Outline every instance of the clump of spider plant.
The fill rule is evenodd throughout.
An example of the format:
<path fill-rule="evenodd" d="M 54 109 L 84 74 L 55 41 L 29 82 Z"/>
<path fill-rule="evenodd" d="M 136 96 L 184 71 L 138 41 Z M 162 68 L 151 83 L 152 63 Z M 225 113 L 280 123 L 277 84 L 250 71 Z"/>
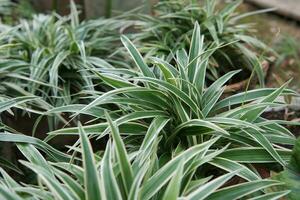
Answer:
<path fill-rule="evenodd" d="M 199 39 L 204 40 L 204 46 L 221 47 L 217 49 L 210 58 L 207 76 L 213 81 L 230 71 L 238 69 L 243 69 L 243 73 L 234 81 L 245 80 L 250 76 L 251 72 L 255 72 L 261 85 L 263 85 L 264 75 L 261 63 L 263 59 L 262 52 L 270 51 L 270 48 L 262 42 L 250 34 L 253 29 L 253 24 L 245 24 L 240 21 L 244 17 L 257 13 L 254 12 L 238 14 L 237 9 L 242 1 L 233 1 L 229 3 L 221 3 L 216 0 L 197 1 L 189 0 L 184 0 L 180 1 L 174 0 L 168 0 L 160 2 L 154 6 L 154 16 L 140 15 L 140 23 L 138 27 L 141 31 L 135 35 L 136 44 L 140 44 L 139 50 L 147 56 L 155 55 L 164 58 L 169 62 L 173 57 L 172 53 L 183 48 L 187 50 L 190 46 L 193 27 L 195 22 L 199 23 L 201 31 L 204 37 Z M 259 13 L 262 11 L 256 11 Z"/>
<path fill-rule="evenodd" d="M 2 84 L 0 89 L 0 93 L 9 97 L 16 97 L 25 95 L 38 96 L 52 106 L 59 106 L 81 101 L 80 97 L 84 96 L 81 92 L 87 89 L 92 90 L 95 88 L 92 75 L 85 69 L 92 66 L 102 67 L 103 59 L 108 59 L 118 60 L 117 48 L 120 44 L 119 39 L 119 35 L 122 27 L 127 24 L 123 21 L 118 19 L 79 21 L 78 14 L 75 4 L 71 2 L 71 14 L 68 16 L 60 16 L 54 13 L 51 15 L 34 15 L 32 20 L 21 20 L 20 24 L 12 27 L 2 32 L 0 41 L 1 45 L 0 58 L 0 79 Z"/>
<path fill-rule="evenodd" d="M 269 192 L 265 189 L 282 183 L 262 178 L 256 164 L 270 164 L 287 168 L 286 162 L 291 158 L 291 148 L 295 142 L 295 137 L 282 125 L 290 122 L 275 120 L 266 120 L 260 115 L 269 107 L 282 106 L 276 100 L 278 96 L 296 94 L 285 88 L 287 84 L 279 88 L 267 88 L 251 90 L 228 96 L 223 95 L 226 82 L 240 71 L 229 72 L 212 83 L 208 82 L 206 74 L 211 54 L 217 49 L 206 47 L 201 39 L 200 26 L 196 22 L 188 54 L 183 48 L 174 53 L 174 63 L 155 57 L 151 58 L 151 66 L 147 63 L 129 39 L 125 35 L 121 39 L 136 65 L 126 69 L 90 68 L 90 73 L 94 73 L 102 86 L 112 88 L 107 92 L 98 94 L 90 90 L 92 102 L 87 105 L 77 104 L 58 107 L 43 113 L 47 115 L 70 112 L 75 114 L 71 117 L 81 114 L 94 116 L 93 125 L 87 125 L 53 131 L 45 141 L 60 135 L 77 135 L 81 138 L 70 148 L 69 154 L 58 151 L 44 142 L 32 137 L 4 132 L 0 134 L 0 141 L 17 143 L 18 147 L 28 161 L 20 162 L 38 175 L 38 184 L 23 186 L 11 179 L 4 170 L 0 170 L 3 177 L 0 188 L 3 198 L 21 198 L 25 195 L 37 199 L 170 199 L 184 198 L 189 199 L 226 199 L 273 198 L 278 199 L 286 195 L 289 191 Z M 104 151 L 94 154 L 87 138 L 105 139 L 107 143 Z M 49 162 L 42 156 L 37 149 L 49 156 Z"/>
<path fill-rule="evenodd" d="M 171 157 L 173 151 L 186 149 L 208 141 L 216 137 L 221 137 L 213 146 L 217 148 L 223 148 L 228 146 L 223 155 L 225 159 L 243 164 L 267 163 L 274 162 L 284 167 L 291 151 L 289 147 L 293 147 L 295 140 L 295 136 L 281 125 L 290 123 L 285 121 L 264 119 L 261 115 L 269 107 L 282 106 L 276 101 L 278 96 L 295 95 L 293 91 L 286 89 L 287 83 L 279 88 L 267 88 L 251 90 L 228 96 L 224 95 L 225 85 L 233 76 L 237 75 L 239 71 L 228 72 L 211 84 L 207 83 L 206 71 L 209 65 L 209 58 L 214 49 L 206 49 L 202 43 L 199 25 L 196 22 L 188 55 L 185 50 L 180 50 L 175 53 L 175 64 L 173 65 L 162 59 L 153 57 L 151 59 L 152 65 L 147 65 L 144 59 L 129 39 L 123 35 L 122 41 L 135 63 L 137 68 L 124 70 L 122 74 L 113 70 L 109 70 L 102 72 L 94 71 L 102 82 L 110 86 L 112 90 L 103 94 L 91 96 L 95 99 L 88 105 L 67 106 L 53 109 L 44 114 L 49 114 L 65 112 L 73 112 L 75 116 L 82 114 L 94 116 L 96 121 L 100 119 L 100 123 L 95 123 L 91 125 L 85 125 L 84 128 L 91 138 L 102 138 L 108 134 L 107 123 L 104 116 L 105 112 L 110 112 L 113 121 L 120 127 L 120 133 L 124 138 L 125 145 L 132 151 L 139 149 L 144 139 L 147 135 L 147 130 L 152 128 L 159 131 L 156 136 L 149 136 L 149 140 L 160 136 L 158 154 L 166 159 Z M 78 134 L 78 128 L 66 128 L 49 133 L 49 139 L 58 135 Z M 154 120 L 160 120 L 152 127 L 151 122 Z M 113 104 L 115 109 L 108 109 Z"/>
<path fill-rule="evenodd" d="M 185 150 L 177 149 L 170 160 L 165 160 L 157 155 L 160 137 L 156 134 L 160 131 L 155 128 L 161 124 L 161 119 L 157 118 L 151 124 L 141 146 L 138 150 L 129 152 L 121 137 L 118 126 L 107 116 L 111 140 L 110 138 L 103 153 L 99 154 L 94 154 L 88 138 L 88 134 L 79 124 L 80 139 L 79 148 L 71 149 L 75 156 L 66 156 L 62 158 L 50 151 L 46 144 L 31 137 L 7 133 L 0 133 L 0 141 L 15 142 L 18 148 L 27 160 L 20 161 L 22 165 L 33 171 L 37 176 L 36 184 L 20 183 L 12 179 L 6 171 L 0 168 L 1 179 L 0 180 L 0 197 L 4 200 L 20 200 L 25 198 L 40 199 L 88 200 L 111 199 L 129 199 L 158 200 L 163 199 L 174 200 L 179 198 L 195 200 L 212 199 L 266 198 L 270 196 L 277 199 L 286 195 L 289 191 L 281 190 L 274 192 L 268 192 L 272 186 L 282 185 L 279 181 L 262 179 L 248 168 L 218 156 L 227 148 L 217 149 L 211 147 L 218 141 L 219 136 Z M 224 172 L 218 175 L 203 172 L 212 166 L 216 166 Z M 241 183 L 225 185 L 236 176 L 245 180 Z M 51 155 L 51 159 L 45 159 L 39 151 Z"/>

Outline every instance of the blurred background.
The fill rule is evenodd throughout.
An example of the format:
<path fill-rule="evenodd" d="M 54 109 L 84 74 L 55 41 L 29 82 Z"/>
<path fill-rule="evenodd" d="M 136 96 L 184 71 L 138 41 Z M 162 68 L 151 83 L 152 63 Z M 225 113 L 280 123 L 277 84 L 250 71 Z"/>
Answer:
<path fill-rule="evenodd" d="M 255 23 L 256 33 L 256 37 L 262 40 L 271 47 L 278 53 L 280 59 L 276 59 L 275 67 L 273 67 L 272 72 L 267 83 L 271 87 L 280 85 L 291 78 L 293 78 L 291 85 L 292 88 L 299 91 L 300 81 L 300 61 L 299 57 L 300 51 L 300 4 L 299 0 L 244 0 L 243 6 L 239 7 L 240 12 L 252 11 L 265 8 L 274 8 L 274 10 L 264 14 L 251 16 L 245 19 L 250 23 Z M 2 24 L 13 24 L 21 18 L 31 18 L 32 15 L 38 13 L 50 13 L 54 11 L 61 15 L 68 15 L 70 11 L 69 6 L 69 0 L 0 0 L 0 16 Z M 159 0 L 73 0 L 81 12 L 80 15 L 81 20 L 103 17 L 109 18 L 124 12 L 139 8 L 139 12 L 143 12 L 149 14 L 154 14 L 152 8 Z"/>

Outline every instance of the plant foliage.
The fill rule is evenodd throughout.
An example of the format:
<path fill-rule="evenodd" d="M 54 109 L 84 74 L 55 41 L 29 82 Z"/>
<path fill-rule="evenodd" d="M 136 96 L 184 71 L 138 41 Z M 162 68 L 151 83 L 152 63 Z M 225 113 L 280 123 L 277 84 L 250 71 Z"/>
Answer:
<path fill-rule="evenodd" d="M 78 102 L 82 91 L 87 89 L 93 90 L 95 86 L 91 74 L 85 69 L 95 65 L 102 67 L 102 59 L 107 58 L 108 60 L 111 54 L 116 54 L 115 50 L 119 45 L 119 36 L 121 28 L 125 26 L 127 22 L 118 19 L 102 19 L 79 22 L 78 12 L 73 2 L 71 5 L 71 15 L 64 17 L 54 13 L 51 15 L 34 15 L 32 20 L 22 20 L 18 25 L 8 28 L 1 34 L 0 43 L 0 55 L 1 59 L 0 64 L 1 93 L 11 97 L 23 95 L 33 95 L 41 97 L 49 104 L 55 106 L 60 106 Z M 114 60 L 118 61 L 118 56 L 114 56 Z"/>
<path fill-rule="evenodd" d="M 154 55 L 166 58 L 168 62 L 173 58 L 172 53 L 183 48 L 187 50 L 192 42 L 191 39 L 194 23 L 199 23 L 201 31 L 203 35 L 199 40 L 204 40 L 205 47 L 217 47 L 216 51 L 212 52 L 209 62 L 208 72 L 206 76 L 213 80 L 215 80 L 226 73 L 233 70 L 239 69 L 243 69 L 245 74 L 253 71 L 256 73 L 261 85 L 263 85 L 264 75 L 261 63 L 263 56 L 257 56 L 257 52 L 261 52 L 272 51 L 269 47 L 250 34 L 253 29 L 253 24 L 243 24 L 241 21 L 242 18 L 258 13 L 262 11 L 238 14 L 237 9 L 243 1 L 233 1 L 223 4 L 216 0 L 197 1 L 189 0 L 184 0 L 180 1 L 174 0 L 167 0 L 160 2 L 154 6 L 154 16 L 143 15 L 139 16 L 141 21 L 138 27 L 142 30 L 138 33 L 135 39 L 141 43 L 141 51 L 148 56 Z M 245 75 L 244 79 L 249 78 Z"/>
<path fill-rule="evenodd" d="M 215 11 L 214 1 L 208 1 L 203 8 L 194 2 L 188 5 L 173 1 L 167 1 L 160 4 L 161 9 L 176 9 L 173 13 L 148 20 L 150 25 L 153 20 L 163 20 L 186 21 L 181 29 L 174 28 L 183 31 L 192 30 L 178 41 L 179 46 L 173 46 L 172 39 L 180 37 L 167 36 L 171 59 L 161 54 L 155 45 L 151 47 L 152 52 L 144 53 L 142 48 L 137 48 L 127 36 L 123 35 L 120 40 L 128 54 L 124 57 L 132 60 L 120 60 L 117 36 L 112 33 L 125 25 L 114 19 L 80 22 L 74 4 L 71 4 L 72 14 L 67 17 L 38 15 L 31 21 L 23 21 L 20 25 L 10 28 L 0 36 L 3 43 L 1 47 L 0 76 L 2 83 L 0 90 L 0 112 L 14 114 L 12 108 L 16 107 L 28 113 L 34 113 L 40 116 L 35 126 L 43 116 L 52 117 L 63 122 L 67 126 L 69 122 L 76 121 L 79 126 L 62 128 L 49 132 L 43 140 L 17 132 L 2 122 L 0 124 L 0 142 L 15 144 L 24 157 L 18 165 L 0 156 L 0 198 L 6 200 L 37 199 L 83 200 L 116 199 L 146 200 L 175 199 L 205 200 L 210 199 L 279 199 L 287 195 L 295 195 L 286 170 L 299 170 L 298 144 L 291 150 L 296 141 L 295 137 L 284 125 L 300 123 L 281 120 L 267 120 L 262 115 L 266 109 L 282 106 L 277 100 L 279 96 L 298 95 L 293 91 L 287 88 L 288 82 L 278 88 L 263 88 L 249 90 L 235 94 L 225 94 L 226 86 L 241 70 L 225 71 L 213 77 L 212 62 L 217 61 L 216 54 L 222 54 L 224 47 L 248 50 L 244 55 L 254 69 L 259 61 L 246 47 L 246 42 L 260 44 L 252 39 L 233 41 L 241 33 L 234 21 L 240 19 L 243 15 L 233 17 L 233 12 L 240 1 L 228 4 L 219 11 Z M 74 144 L 66 147 L 68 151 L 59 150 L 50 145 L 52 138 L 75 135 L 78 139 Z M 37 176 L 29 183 L 16 181 L 9 172 L 22 173 L 24 168 L 33 172 Z M 285 169 L 276 180 L 264 177 L 258 165 L 263 165 L 266 170 Z M 106 147 L 96 151 L 90 140 L 97 142 L 104 141 Z M 191 14 L 199 15 L 205 21 L 190 19 Z M 88 115 L 91 120 L 83 123 L 80 117 Z M 194 28 L 186 27 L 192 23 Z M 161 29 L 153 26 L 154 30 Z"/>

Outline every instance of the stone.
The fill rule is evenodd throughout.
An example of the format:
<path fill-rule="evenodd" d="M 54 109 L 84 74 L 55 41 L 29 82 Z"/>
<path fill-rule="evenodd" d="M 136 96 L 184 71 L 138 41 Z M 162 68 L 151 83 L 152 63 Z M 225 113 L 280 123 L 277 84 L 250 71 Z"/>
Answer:
<path fill-rule="evenodd" d="M 252 3 L 258 6 L 265 8 L 275 8 L 277 9 L 273 12 L 276 12 L 281 15 L 291 18 L 296 19 L 294 20 L 300 21 L 300 1 L 298 0 L 246 0 L 246 2 Z"/>

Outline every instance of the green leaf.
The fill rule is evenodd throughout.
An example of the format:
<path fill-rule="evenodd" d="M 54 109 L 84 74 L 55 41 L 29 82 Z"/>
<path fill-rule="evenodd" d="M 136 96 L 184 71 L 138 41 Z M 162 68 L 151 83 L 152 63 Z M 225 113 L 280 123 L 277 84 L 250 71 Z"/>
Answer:
<path fill-rule="evenodd" d="M 236 174 L 236 172 L 232 172 L 219 177 L 201 186 L 196 190 L 187 196 L 187 199 L 192 200 L 200 200 L 205 199 L 210 195 L 214 193 L 217 189 L 223 185 L 229 180 Z"/>
<path fill-rule="evenodd" d="M 255 124 L 249 123 L 249 122 L 237 119 L 224 117 L 213 117 L 211 118 L 206 118 L 207 121 L 214 123 L 220 124 L 229 125 L 233 127 L 251 128 L 258 131 L 262 131 L 263 133 L 263 129 L 262 129 L 258 126 Z"/>
<path fill-rule="evenodd" d="M 162 167 L 150 178 L 148 180 L 143 186 L 141 189 L 141 198 L 147 200 L 149 199 L 159 191 L 174 174 L 176 171 L 181 162 L 186 163 L 197 155 L 201 152 L 207 150 L 205 149 L 215 142 L 220 138 L 215 138 L 204 143 L 197 145 L 194 146 L 188 149 L 177 156 L 175 157 Z"/>
<path fill-rule="evenodd" d="M 181 124 L 175 128 L 174 132 L 171 137 L 176 137 L 174 136 L 182 130 L 182 129 L 190 127 L 205 127 L 211 130 L 227 135 L 229 135 L 229 133 L 225 130 L 221 128 L 215 124 L 208 121 L 197 119 L 193 119 L 191 120 L 190 120 Z"/>
<path fill-rule="evenodd" d="M 101 165 L 101 176 L 103 183 L 104 192 L 105 196 L 105 199 L 116 200 L 121 200 L 122 198 L 116 179 L 114 174 L 111 162 L 111 158 L 110 153 L 111 155 L 111 150 L 110 143 L 108 143 L 106 147 L 106 149 Z"/>
<path fill-rule="evenodd" d="M 163 74 L 164 75 L 164 79 L 171 84 L 175 86 L 176 86 L 176 82 L 175 78 L 176 74 L 174 75 L 172 71 L 168 65 L 164 62 L 162 62 L 159 60 L 155 58 L 152 59 L 155 61 L 154 64 L 157 65 Z M 172 65 L 171 67 L 173 67 Z"/>
<path fill-rule="evenodd" d="M 230 80 L 233 76 L 240 72 L 242 70 L 237 70 L 229 72 L 218 79 L 211 84 L 206 90 L 203 96 L 203 101 L 207 102 L 211 101 L 210 100 L 214 95 L 217 91 L 221 90 L 221 89 L 226 82 Z"/>
<path fill-rule="evenodd" d="M 236 0 L 238 1 L 234 1 L 225 6 L 225 8 L 224 8 L 220 11 L 220 15 L 224 18 L 228 17 L 229 15 L 233 14 L 233 13 L 236 9 L 243 1 L 241 0 Z"/>
<path fill-rule="evenodd" d="M 79 128 L 81 144 L 83 161 L 84 175 L 85 196 L 87 200 L 101 200 L 102 198 L 101 199 L 100 183 L 99 174 L 96 169 L 96 164 L 94 158 L 92 149 L 91 145 L 88 140 L 87 136 L 84 130 L 81 125 L 82 124 L 79 124 Z"/>
<path fill-rule="evenodd" d="M 212 18 L 209 18 L 211 19 L 207 19 L 206 22 L 205 20 L 203 24 L 209 32 L 211 37 L 212 37 L 214 42 L 219 45 L 220 43 L 220 39 L 219 39 L 217 31 L 215 25 L 212 21 Z"/>
<path fill-rule="evenodd" d="M 16 165 L 12 163 L 8 160 L 0 156 L 0 167 L 4 168 L 9 169 L 20 174 L 22 174 L 22 172 Z"/>
<path fill-rule="evenodd" d="M 147 130 L 147 126 L 144 125 L 139 123 L 129 122 L 128 123 L 119 125 L 120 132 L 125 135 L 145 135 L 145 134 Z M 100 124 L 95 124 L 91 125 L 83 126 L 84 130 L 90 135 L 91 134 L 100 135 L 101 137 L 101 133 L 107 129 L 108 125 L 107 123 L 98 123 Z M 79 133 L 79 128 L 77 127 L 71 127 L 73 128 L 68 128 L 60 129 L 47 133 L 52 137 L 58 135 L 78 135 Z M 156 116 L 149 116 L 149 118 L 154 117 Z M 0 139 L 1 141 L 1 137 Z"/>
<path fill-rule="evenodd" d="M 178 167 L 174 175 L 170 181 L 170 182 L 167 187 L 163 197 L 163 199 L 173 200 L 177 200 L 179 196 L 181 183 L 182 178 L 183 174 L 183 168 L 184 166 L 182 162 L 180 163 L 179 163 Z"/>
<path fill-rule="evenodd" d="M 22 200 L 22 198 L 17 195 L 18 194 L 13 193 L 7 188 L 1 185 L 0 186 L 0 197 L 5 198 L 2 200 Z"/>
<path fill-rule="evenodd" d="M 29 162 L 38 166 L 42 168 L 48 173 L 48 176 L 50 176 L 53 178 L 54 178 L 54 174 L 53 171 L 51 167 L 41 154 L 40 154 L 36 148 L 35 148 L 30 144 L 17 144 L 18 149 L 20 150 L 22 154 L 26 157 Z"/>
<path fill-rule="evenodd" d="M 154 94 L 156 94 L 159 96 L 161 93 L 157 94 L 157 93 L 157 90 L 151 90 L 146 88 L 138 87 L 126 87 L 124 88 L 116 89 L 105 93 L 97 98 L 80 110 L 76 112 L 73 116 L 75 116 L 86 111 L 86 110 L 90 110 L 92 108 L 96 106 L 104 103 L 108 103 L 112 96 L 119 94 L 124 94 L 124 93 L 128 94 L 135 93 L 135 94 L 140 93 L 143 95 L 148 96 L 143 92 L 149 93 L 150 97 L 153 101 L 158 100 L 158 105 L 165 105 L 165 102 L 161 101 L 162 100 L 158 97 L 155 95 L 154 97 Z"/>
<path fill-rule="evenodd" d="M 4 180 L 0 181 L 6 184 L 9 188 L 21 187 L 20 186 L 12 177 L 10 177 L 6 172 L 6 171 L 1 168 L 0 167 L 0 172 L 2 176 L 2 179 Z"/>
<path fill-rule="evenodd" d="M 78 17 L 79 15 L 77 10 L 76 5 L 73 0 L 70 1 L 71 13 L 71 23 L 73 28 L 76 28 L 79 24 L 79 17 Z"/>
<path fill-rule="evenodd" d="M 50 84 L 56 86 L 53 88 L 53 92 L 56 97 L 57 94 L 57 90 L 59 77 L 58 73 L 59 67 L 60 67 L 62 62 L 69 56 L 70 52 L 66 51 L 61 51 L 63 52 L 60 52 L 56 55 L 52 65 L 49 71 L 49 80 Z"/>
<path fill-rule="evenodd" d="M 20 162 L 28 168 L 34 171 L 43 181 L 57 199 L 64 200 L 71 200 L 73 199 L 67 188 L 61 187 L 61 185 L 59 181 L 53 176 L 49 176 L 49 171 L 41 166 L 31 163 L 23 161 Z"/>
<path fill-rule="evenodd" d="M 246 130 L 242 131 L 244 132 L 251 137 L 256 141 L 264 148 L 269 152 L 272 157 L 276 160 L 283 166 L 287 165 L 286 164 L 282 157 L 280 156 L 276 150 L 272 145 L 268 139 L 259 131 L 253 130 Z"/>
<path fill-rule="evenodd" d="M 287 194 L 291 191 L 281 191 L 279 192 L 275 192 L 269 193 L 262 195 L 249 199 L 250 200 L 279 200 L 286 196 L 287 196 Z"/>
<path fill-rule="evenodd" d="M 241 147 L 239 148 L 232 148 L 225 151 L 218 156 L 225 158 L 226 158 L 230 160 L 235 161 L 242 163 L 272 163 L 277 162 L 264 148 L 254 147 Z M 289 160 L 291 156 L 291 151 L 287 150 L 283 150 L 279 149 L 280 150 L 276 150 L 277 152 L 284 161 L 289 161 Z"/>
<path fill-rule="evenodd" d="M 53 159 L 57 161 L 68 161 L 70 160 L 70 156 L 59 151 L 53 148 L 53 147 L 37 138 L 32 137 L 24 135 L 18 134 L 0 133 L 0 141 L 7 142 L 11 142 L 23 144 L 31 144 L 33 145 L 44 152 Z"/>
<path fill-rule="evenodd" d="M 171 119 L 168 119 L 164 117 L 156 117 L 152 122 L 148 129 L 148 130 L 140 147 L 140 150 L 146 150 L 151 144 L 156 138 L 157 140 L 158 135 L 160 132 L 166 125 L 169 121 Z"/>
<path fill-rule="evenodd" d="M 281 184 L 281 183 L 276 181 L 270 180 L 255 180 L 257 181 L 253 181 L 244 183 L 223 188 L 212 194 L 206 199 L 209 200 L 214 200 L 233 199 L 240 199 L 248 195 L 264 189 L 268 187 L 269 187 Z"/>
<path fill-rule="evenodd" d="M 279 95 L 280 96 L 289 82 L 287 82 L 279 88 L 277 89 L 273 92 L 258 102 L 256 103 L 273 103 L 276 99 Z M 242 119 L 247 121 L 252 122 L 258 118 L 264 111 L 267 107 L 262 107 L 264 108 L 259 108 L 251 110 L 245 113 L 241 118 Z"/>
<path fill-rule="evenodd" d="M 111 75 L 107 74 L 98 74 L 100 73 L 96 74 L 107 84 L 115 88 L 134 87 L 133 86 L 135 85 L 133 84 L 128 81 L 122 80 L 122 78 L 118 76 L 119 77 L 115 77 Z"/>
<path fill-rule="evenodd" d="M 196 103 L 187 95 L 179 89 L 178 88 L 174 86 L 169 83 L 159 80 L 152 78 L 140 77 L 142 78 L 137 78 L 135 79 L 140 80 L 155 84 L 159 86 L 164 88 L 164 89 L 168 91 L 180 99 L 187 105 L 196 113 L 201 113 L 201 112 L 198 107 Z M 202 116 L 203 118 L 203 115 Z"/>
<path fill-rule="evenodd" d="M 116 126 L 115 122 L 113 122 L 108 114 L 106 114 L 106 116 L 111 132 L 113 140 L 115 144 L 116 151 L 118 163 L 119 164 L 122 178 L 123 184 L 126 190 L 126 194 L 128 194 L 132 184 L 133 180 L 133 173 L 132 169 L 126 149 L 121 137 L 118 129 Z"/>
<path fill-rule="evenodd" d="M 229 159 L 225 159 L 220 157 L 216 157 L 211 161 L 209 163 L 221 169 L 231 172 L 235 171 L 240 170 L 237 174 L 239 176 L 249 181 L 253 181 L 261 179 L 259 176 L 248 168 L 243 165 Z"/>
<path fill-rule="evenodd" d="M 130 54 L 134 61 L 137 66 L 143 74 L 144 76 L 149 77 L 154 77 L 154 75 L 150 69 L 144 61 L 142 57 L 136 48 L 132 43 L 127 37 L 123 35 L 121 38 L 121 40 L 123 44 L 126 48 Z"/>
<path fill-rule="evenodd" d="M 84 200 L 85 198 L 85 194 L 84 190 L 80 184 L 70 176 L 62 171 L 55 168 L 53 168 L 54 172 L 61 181 L 72 191 L 73 195 L 80 199 Z"/>
<path fill-rule="evenodd" d="M 46 112 L 45 111 L 45 115 L 49 115 L 54 113 L 64 113 L 69 112 L 74 113 L 83 110 L 83 107 L 84 109 L 86 105 L 84 104 L 71 104 L 73 105 L 69 105 L 58 107 L 56 107 Z M 86 110 L 79 114 L 84 114 L 89 115 L 100 118 L 100 117 L 103 118 L 105 109 L 97 107 L 93 107 L 93 108 Z"/>
<path fill-rule="evenodd" d="M 145 174 L 146 174 L 147 171 L 149 166 L 149 162 L 145 163 L 144 164 L 136 175 L 135 175 L 133 183 L 128 196 L 128 200 L 139 200 L 139 192 L 141 184 Z"/>
<path fill-rule="evenodd" d="M 196 73 L 199 69 L 198 70 L 199 64 L 199 55 L 201 55 L 202 51 L 204 37 L 202 35 L 201 37 L 200 28 L 198 22 L 195 22 L 191 42 L 189 53 L 189 57 L 188 61 L 190 64 L 189 63 L 188 76 L 190 81 L 193 82 L 194 82 L 194 78 Z M 203 85 L 199 88 L 200 93 L 202 93 Z M 203 83 L 205 82 L 201 81 L 199 82 Z"/>
<path fill-rule="evenodd" d="M 11 99 L 10 99 L 3 101 L 0 102 L 0 113 L 13 107 L 26 102 L 38 99 L 40 97 L 32 96 L 23 96 L 25 97 L 20 96 L 22 97 L 18 97 Z"/>
<path fill-rule="evenodd" d="M 267 88 L 263 88 L 265 89 L 257 89 L 244 92 L 230 96 L 218 102 L 214 108 L 215 111 L 220 109 L 222 108 L 231 107 L 231 106 L 243 103 L 248 103 L 246 102 L 252 101 L 263 98 L 271 94 L 277 90 L 278 89 Z M 283 90 L 281 95 L 293 95 L 295 94 L 292 90 L 288 90 L 286 89 L 284 90 Z"/>

